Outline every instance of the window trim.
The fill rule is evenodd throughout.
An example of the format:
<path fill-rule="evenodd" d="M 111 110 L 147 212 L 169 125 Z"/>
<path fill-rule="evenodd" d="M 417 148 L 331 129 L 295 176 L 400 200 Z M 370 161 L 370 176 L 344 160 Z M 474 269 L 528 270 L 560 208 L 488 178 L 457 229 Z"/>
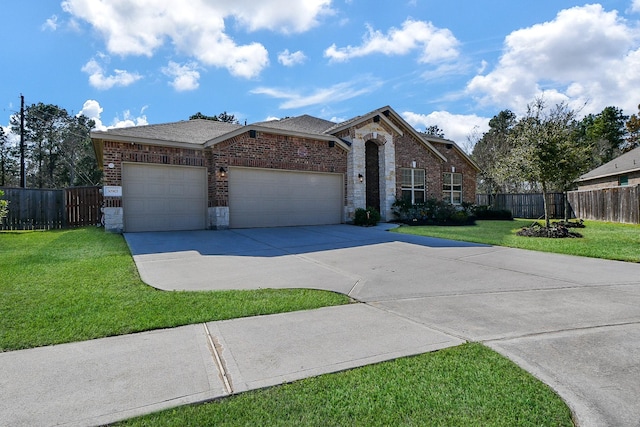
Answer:
<path fill-rule="evenodd" d="M 416 193 L 422 193 L 422 202 L 426 201 L 426 170 L 418 168 L 400 168 L 400 177 L 401 197 L 404 198 L 403 194 L 405 191 L 409 191 L 411 195 L 411 204 L 416 204 Z M 405 171 L 410 171 L 411 177 L 411 182 L 410 186 L 406 186 L 403 177 Z M 421 188 L 416 188 L 416 171 L 422 172 L 422 182 L 418 183 L 418 187 L 423 187 Z"/>
<path fill-rule="evenodd" d="M 442 196 L 443 200 L 448 202 L 454 205 L 460 205 L 463 201 L 463 174 L 458 172 L 443 172 L 443 179 Z M 454 176 L 460 176 L 459 184 L 454 184 Z M 459 201 L 454 200 L 454 195 L 459 195 Z M 461 190 L 454 190 L 458 185 Z M 446 186 L 450 186 L 447 190 Z"/>

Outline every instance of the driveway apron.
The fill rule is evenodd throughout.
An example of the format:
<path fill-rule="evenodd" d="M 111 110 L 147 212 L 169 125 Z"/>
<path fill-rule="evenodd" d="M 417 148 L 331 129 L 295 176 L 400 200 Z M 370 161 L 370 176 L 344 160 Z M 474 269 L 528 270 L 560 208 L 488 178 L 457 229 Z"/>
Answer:
<path fill-rule="evenodd" d="M 640 265 L 636 264 L 489 246 L 388 232 L 389 225 L 384 224 L 378 227 L 362 228 L 345 225 L 270 229 L 229 230 L 212 232 L 127 234 L 126 237 L 144 281 L 161 289 L 229 289 L 306 287 L 341 292 L 383 312 L 393 314 L 460 340 L 482 342 L 511 359 L 551 386 L 567 401 L 580 425 L 640 425 Z"/>

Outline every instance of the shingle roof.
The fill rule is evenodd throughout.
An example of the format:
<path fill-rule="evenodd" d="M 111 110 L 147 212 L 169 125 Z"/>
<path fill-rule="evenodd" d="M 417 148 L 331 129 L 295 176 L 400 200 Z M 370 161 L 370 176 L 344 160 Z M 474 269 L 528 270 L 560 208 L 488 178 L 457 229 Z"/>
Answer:
<path fill-rule="evenodd" d="M 324 134 L 328 128 L 329 129 L 335 125 L 335 123 L 330 121 L 306 115 L 301 115 L 303 116 L 292 117 L 279 120 L 275 120 L 255 123 L 253 125 L 275 129 L 292 131 L 310 134 Z"/>
<path fill-rule="evenodd" d="M 97 138 L 106 139 L 110 136 L 130 137 L 135 138 L 162 141 L 177 142 L 199 144 L 201 145 L 212 139 L 242 127 L 241 125 L 218 121 L 200 119 L 192 120 L 161 124 L 110 129 L 106 131 L 98 131 L 92 133 L 92 137 Z"/>
<path fill-rule="evenodd" d="M 583 175 L 579 179 L 579 181 L 585 181 L 597 178 L 609 176 L 618 175 L 640 170 L 640 147 L 638 147 L 620 156 L 609 162 L 602 165 Z"/>

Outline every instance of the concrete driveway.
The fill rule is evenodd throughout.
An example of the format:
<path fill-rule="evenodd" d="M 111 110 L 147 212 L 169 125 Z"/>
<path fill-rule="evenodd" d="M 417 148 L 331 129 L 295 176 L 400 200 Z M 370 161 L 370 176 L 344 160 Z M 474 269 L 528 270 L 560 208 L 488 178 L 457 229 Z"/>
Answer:
<path fill-rule="evenodd" d="M 144 282 L 162 290 L 204 290 L 264 288 L 315 288 L 344 293 L 384 313 L 406 319 L 453 338 L 470 341 L 480 341 L 508 357 L 554 388 L 570 405 L 580 425 L 640 426 L 640 264 L 635 264 L 543 253 L 404 235 L 386 231 L 387 225 L 371 228 L 337 225 L 289 228 L 126 234 L 126 238 Z"/>

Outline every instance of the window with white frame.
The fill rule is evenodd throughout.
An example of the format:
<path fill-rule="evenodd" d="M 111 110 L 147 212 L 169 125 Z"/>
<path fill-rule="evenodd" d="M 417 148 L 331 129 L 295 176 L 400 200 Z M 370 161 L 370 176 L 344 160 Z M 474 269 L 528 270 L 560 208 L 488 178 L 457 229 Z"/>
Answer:
<path fill-rule="evenodd" d="M 401 177 L 401 183 L 402 199 L 409 201 L 413 204 L 425 202 L 425 191 L 426 187 L 425 182 L 425 169 L 402 168 L 400 169 Z"/>
<path fill-rule="evenodd" d="M 462 204 L 462 173 L 443 173 L 443 200 L 448 202 L 452 204 Z"/>

